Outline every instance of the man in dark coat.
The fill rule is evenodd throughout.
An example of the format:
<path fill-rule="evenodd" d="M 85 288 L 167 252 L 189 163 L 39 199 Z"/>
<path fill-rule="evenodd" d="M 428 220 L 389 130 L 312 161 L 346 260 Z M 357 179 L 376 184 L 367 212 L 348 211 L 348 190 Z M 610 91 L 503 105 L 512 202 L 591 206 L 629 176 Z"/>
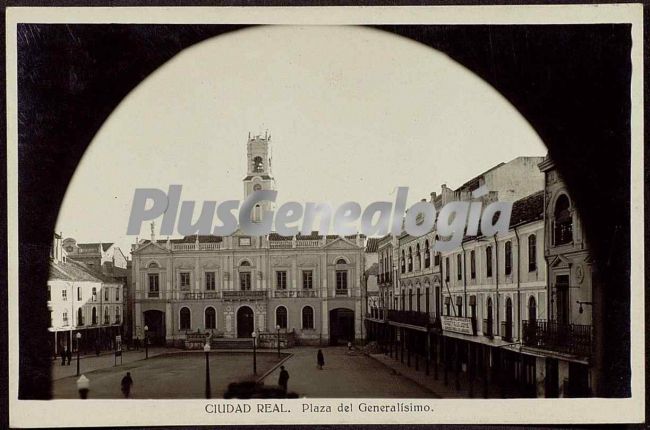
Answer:
<path fill-rule="evenodd" d="M 130 375 L 130 372 L 127 372 L 126 376 L 123 377 L 121 381 L 121 390 L 125 398 L 128 398 L 130 394 L 131 387 L 133 383 L 133 381 Z"/>
<path fill-rule="evenodd" d="M 67 365 L 70 365 L 71 363 L 72 357 L 72 353 L 71 349 L 67 349 L 66 355 L 67 357 Z"/>
<path fill-rule="evenodd" d="M 279 378 L 278 383 L 285 393 L 287 392 L 287 388 L 289 376 L 289 374 L 286 369 L 282 365 L 281 367 L 281 371 L 279 375 Z"/>
<path fill-rule="evenodd" d="M 61 364 L 62 366 L 66 364 L 67 351 L 67 347 L 65 347 L 61 352 L 61 357 L 62 361 Z"/>
<path fill-rule="evenodd" d="M 323 370 L 322 369 L 325 363 L 324 362 L 324 356 L 322 352 L 323 351 L 319 349 L 317 355 L 317 362 L 319 369 Z"/>

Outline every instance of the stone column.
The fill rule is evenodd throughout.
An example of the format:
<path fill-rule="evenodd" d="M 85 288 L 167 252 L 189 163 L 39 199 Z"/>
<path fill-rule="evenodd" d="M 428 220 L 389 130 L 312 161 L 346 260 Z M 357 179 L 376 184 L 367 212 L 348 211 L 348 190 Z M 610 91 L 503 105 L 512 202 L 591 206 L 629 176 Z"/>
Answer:
<path fill-rule="evenodd" d="M 165 308 L 165 322 L 166 340 L 168 344 L 170 340 L 173 344 L 174 337 L 175 337 L 173 321 L 174 320 L 173 315 L 173 311 L 171 303 L 166 303 Z"/>

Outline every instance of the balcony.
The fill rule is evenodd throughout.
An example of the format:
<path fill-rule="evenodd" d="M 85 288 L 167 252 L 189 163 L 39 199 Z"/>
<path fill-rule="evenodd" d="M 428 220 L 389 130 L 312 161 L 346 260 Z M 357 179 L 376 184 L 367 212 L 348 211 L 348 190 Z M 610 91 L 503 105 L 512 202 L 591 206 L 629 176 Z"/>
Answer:
<path fill-rule="evenodd" d="M 302 298 L 315 298 L 319 296 L 318 291 L 317 291 L 310 289 L 304 289 L 302 290 L 297 290 L 297 297 Z"/>
<path fill-rule="evenodd" d="M 425 312 L 409 311 L 391 310 L 387 310 L 387 316 L 389 321 L 418 326 L 425 327 L 429 325 L 433 325 L 435 322 L 435 318 L 434 314 L 430 314 Z"/>
<path fill-rule="evenodd" d="M 335 295 L 338 296 L 348 296 L 349 290 L 347 289 L 336 289 L 335 291 Z"/>
<path fill-rule="evenodd" d="M 159 298 L 160 296 L 160 295 L 159 291 L 148 291 L 147 296 L 149 298 Z"/>
<path fill-rule="evenodd" d="M 262 290 L 240 290 L 236 291 L 230 290 L 232 291 L 223 291 L 222 294 L 224 301 L 247 301 L 264 300 L 266 297 L 266 291 Z"/>
<path fill-rule="evenodd" d="M 530 321 L 524 319 L 522 328 L 523 336 L 522 341 L 524 345 L 544 349 L 581 356 L 591 356 L 592 337 L 593 329 L 591 325 L 561 324 L 555 321 L 539 320 Z"/>
<path fill-rule="evenodd" d="M 484 336 L 491 338 L 494 336 L 493 327 L 493 320 L 491 319 L 484 319 L 483 322 L 483 329 L 482 331 Z"/>
<path fill-rule="evenodd" d="M 221 295 L 217 292 L 196 292 L 194 293 L 182 293 L 182 299 L 187 300 L 192 300 L 213 299 L 219 299 Z"/>
<path fill-rule="evenodd" d="M 501 336 L 503 340 L 508 341 L 512 341 L 513 339 L 513 333 L 512 335 L 513 327 L 512 322 L 505 321 L 501 321 Z"/>

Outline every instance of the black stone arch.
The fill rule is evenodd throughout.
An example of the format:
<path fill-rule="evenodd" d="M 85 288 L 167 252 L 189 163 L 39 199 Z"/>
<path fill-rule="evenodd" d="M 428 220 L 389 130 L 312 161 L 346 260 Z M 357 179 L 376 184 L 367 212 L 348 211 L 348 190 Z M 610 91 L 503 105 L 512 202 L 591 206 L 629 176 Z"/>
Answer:
<path fill-rule="evenodd" d="M 629 268 L 630 110 L 629 88 L 631 73 L 631 26 L 627 24 L 602 24 L 594 25 L 388 25 L 375 28 L 401 35 L 443 52 L 488 82 L 516 107 L 540 135 L 563 176 L 581 213 L 591 214 L 582 220 L 607 290 L 603 330 L 607 371 L 603 380 L 613 397 L 629 396 Z M 20 285 L 46 285 L 49 249 L 59 207 L 76 166 L 98 129 L 117 105 L 143 79 L 183 49 L 214 36 L 249 27 L 236 25 L 133 24 L 18 24 L 18 55 L 19 189 Z M 50 398 L 49 358 L 46 353 L 48 314 L 28 311 L 39 307 L 46 310 L 46 289 L 24 288 L 19 289 L 20 399 Z"/>

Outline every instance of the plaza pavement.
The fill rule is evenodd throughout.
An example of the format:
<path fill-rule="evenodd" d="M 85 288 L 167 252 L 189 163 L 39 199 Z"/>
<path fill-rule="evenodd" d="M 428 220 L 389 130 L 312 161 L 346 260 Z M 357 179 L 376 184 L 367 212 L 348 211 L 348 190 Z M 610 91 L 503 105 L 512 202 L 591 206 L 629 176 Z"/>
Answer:
<path fill-rule="evenodd" d="M 318 348 L 314 347 L 298 347 L 290 349 L 292 356 L 282 363 L 291 376 L 288 382 L 288 390 L 297 393 L 299 397 L 318 398 L 432 398 L 439 397 L 424 386 L 417 384 L 409 379 L 397 374 L 391 369 L 370 357 L 356 350 L 349 352 L 347 347 L 332 347 L 322 348 L 325 364 L 323 370 L 318 369 L 316 359 Z M 277 385 L 280 370 L 278 366 L 274 371 L 264 378 L 265 385 Z"/>
<path fill-rule="evenodd" d="M 125 355 L 124 364 L 113 367 L 113 355 L 87 358 L 88 364 L 81 360 L 81 371 L 90 381 L 89 399 L 124 399 L 121 390 L 121 380 L 128 370 L 134 382 L 130 397 L 138 399 L 180 399 L 205 398 L 205 354 L 201 351 L 192 352 L 180 350 L 166 350 L 162 348 L 149 353 L 149 359 L 144 360 L 144 353 L 133 352 Z M 231 382 L 254 380 L 252 355 L 250 352 L 214 351 L 210 354 L 210 375 L 212 398 L 221 398 Z M 64 368 L 75 376 L 64 376 L 52 382 L 52 399 L 78 399 L 76 384 L 76 364 L 74 359 L 70 366 L 60 366 L 60 361 L 56 365 Z M 257 363 L 258 375 L 262 375 L 273 367 L 278 361 L 277 353 L 268 351 L 257 353 Z M 108 358 L 110 365 L 99 368 Z"/>

